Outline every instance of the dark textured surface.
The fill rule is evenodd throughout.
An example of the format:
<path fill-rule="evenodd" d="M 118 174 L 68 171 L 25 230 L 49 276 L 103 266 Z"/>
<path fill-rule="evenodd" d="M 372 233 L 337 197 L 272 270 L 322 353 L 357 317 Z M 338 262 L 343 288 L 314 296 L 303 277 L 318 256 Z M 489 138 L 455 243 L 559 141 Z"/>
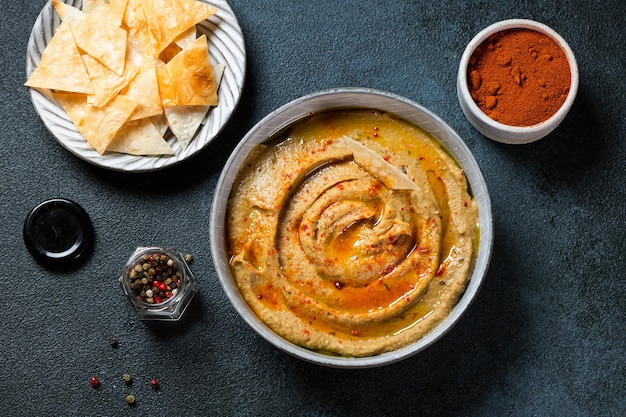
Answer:
<path fill-rule="evenodd" d="M 0 203 L 3 219 L 0 229 L 0 248 L 4 263 L 0 325 L 0 415 L 112 416 L 117 415 L 186 416 L 224 415 L 251 416 L 303 415 L 314 416 L 626 416 L 626 66 L 625 3 L 621 0 L 598 2 L 576 1 L 344 1 L 295 2 L 280 0 L 231 2 L 245 35 L 249 63 L 244 96 L 230 125 L 211 146 L 188 162 L 160 173 L 136 175 L 120 174 L 96 168 L 71 155 L 52 138 L 38 118 L 23 85 L 26 47 L 31 27 L 45 1 L 2 1 L 0 55 L 0 116 L 4 134 L 0 144 Z M 433 347 L 405 361 L 379 369 L 345 370 L 323 368 L 302 362 L 276 350 L 250 330 L 233 310 L 219 286 L 210 257 L 208 238 L 210 202 L 221 167 L 238 140 L 267 113 L 302 94 L 337 86 L 366 86 L 396 93 L 421 103 L 440 115 L 464 138 L 480 163 L 491 191 L 496 234 L 492 265 L 480 294 L 460 323 Z M 532 18 L 552 26 L 567 40 L 577 56 L 581 81 L 578 97 L 565 122 L 549 138 L 524 146 L 501 145 L 485 138 L 472 128 L 459 109 L 455 88 L 456 69 L 465 44 L 482 28 L 505 18 Z M 138 320 L 116 281 L 121 266 L 137 245 L 163 244 L 196 255 L 192 267 L 199 281 L 200 295 L 184 322 L 175 328 L 150 326 Z M 93 256 L 76 272 L 56 273 L 45 270 L 32 259 L 22 241 L 22 224 L 30 209 L 45 198 L 64 197 L 78 202 L 90 213 L 97 234 Z M 137 406 L 129 409 L 123 397 L 131 391 L 137 398 Z M 135 377 L 134 385 L 126 387 L 120 377 L 126 371 Z M 95 391 L 88 383 L 91 375 L 97 375 L 103 384 Z M 146 382 L 158 377 L 162 388 L 155 393 Z M 117 350 L 108 346 L 111 335 L 120 340 Z"/>

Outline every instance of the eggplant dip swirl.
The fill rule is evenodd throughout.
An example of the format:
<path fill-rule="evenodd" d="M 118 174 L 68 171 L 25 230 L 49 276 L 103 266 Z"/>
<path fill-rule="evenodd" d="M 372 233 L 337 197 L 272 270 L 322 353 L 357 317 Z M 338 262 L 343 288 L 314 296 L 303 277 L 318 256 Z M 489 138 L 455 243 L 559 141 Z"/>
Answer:
<path fill-rule="evenodd" d="M 275 332 L 291 342 L 313 350 L 344 356 L 363 357 L 399 349 L 426 335 L 447 317 L 467 287 L 476 252 L 478 224 L 477 208 L 462 169 L 438 141 L 417 126 L 389 114 L 373 110 L 355 109 L 333 111 L 314 115 L 298 123 L 269 143 L 258 146 L 244 163 L 233 186 L 226 215 L 228 250 L 232 274 L 243 297 L 258 317 Z"/>

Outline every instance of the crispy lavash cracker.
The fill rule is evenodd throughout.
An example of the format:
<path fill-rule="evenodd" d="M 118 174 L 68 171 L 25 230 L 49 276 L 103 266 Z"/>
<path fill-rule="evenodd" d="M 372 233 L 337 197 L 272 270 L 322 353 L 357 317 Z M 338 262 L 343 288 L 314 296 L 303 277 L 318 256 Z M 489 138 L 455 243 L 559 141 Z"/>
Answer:
<path fill-rule="evenodd" d="M 153 40 L 155 58 L 181 34 L 198 23 L 206 19 L 216 13 L 217 9 L 205 3 L 194 0 L 143 0 L 143 6 L 149 30 Z"/>
<path fill-rule="evenodd" d="M 365 169 L 381 181 L 384 185 L 390 189 L 403 189 L 421 192 L 415 183 L 409 179 L 407 175 L 398 168 L 388 162 L 381 156 L 374 151 L 347 136 L 342 136 L 343 141 L 353 154 L 355 163 Z"/>
<path fill-rule="evenodd" d="M 159 56 L 159 59 L 166 63 L 167 63 L 177 55 L 181 51 L 189 46 L 196 40 L 197 36 L 197 30 L 195 25 L 191 27 L 178 37 L 169 45 L 163 50 Z"/>
<path fill-rule="evenodd" d="M 138 103 L 134 100 L 122 95 L 118 95 L 111 100 L 107 105 L 99 108 L 88 104 L 85 95 L 72 93 L 57 93 L 52 95 L 66 112 L 77 129 L 90 145 L 101 155 L 105 152 L 107 147 L 124 124 L 129 118 Z"/>
<path fill-rule="evenodd" d="M 137 66 L 138 72 L 134 78 L 121 90 L 121 94 L 137 100 L 138 104 L 130 119 L 135 120 L 160 115 L 163 113 L 154 59 L 151 57 L 142 55 L 138 50 L 139 47 L 129 43 L 127 54 L 127 66 Z"/>
<path fill-rule="evenodd" d="M 212 106 L 175 106 L 173 107 L 165 107 L 164 112 L 166 120 L 173 134 L 181 145 L 182 149 L 186 149 L 196 133 L 201 124 L 203 124 L 211 107 Z M 218 87 L 226 66 L 222 64 L 218 64 L 213 67 L 213 71 L 216 83 Z"/>
<path fill-rule="evenodd" d="M 87 97 L 87 102 L 97 107 L 102 107 L 111 99 L 118 94 L 121 90 L 127 86 L 137 73 L 138 69 L 130 63 L 126 63 L 126 69 L 121 77 L 93 57 L 85 53 L 82 58 L 92 83 L 95 93 Z"/>
<path fill-rule="evenodd" d="M 52 0 L 52 4 L 62 21 L 69 23 L 70 25 L 74 25 L 78 23 L 83 17 L 83 12 L 79 9 L 73 6 L 69 5 L 65 3 L 60 0 Z"/>
<path fill-rule="evenodd" d="M 108 4 L 110 2 L 103 0 L 83 0 L 82 9 L 83 13 L 89 13 L 91 12 L 98 7 Z"/>
<path fill-rule="evenodd" d="M 144 56 L 152 58 L 158 56 L 154 51 L 154 47 L 151 36 L 148 30 L 148 23 L 143 4 L 143 0 L 128 0 L 126 11 L 123 17 L 123 24 L 128 30 L 129 44 L 134 44 L 139 45 L 139 49 Z"/>
<path fill-rule="evenodd" d="M 201 125 L 207 112 L 211 108 L 208 106 L 177 106 L 173 107 L 165 107 L 164 110 L 166 121 L 173 134 L 181 145 L 182 149 L 186 149 L 193 138 L 200 125 Z"/>
<path fill-rule="evenodd" d="M 166 107 L 195 105 L 218 106 L 217 88 L 208 52 L 208 42 L 205 34 L 196 39 L 193 43 L 183 50 L 164 66 L 162 65 L 156 66 L 162 105 Z"/>
<path fill-rule="evenodd" d="M 176 38 L 174 39 L 173 43 L 180 47 L 182 49 L 184 49 L 191 45 L 197 38 L 197 29 L 195 24 L 190 27 Z"/>
<path fill-rule="evenodd" d="M 106 149 L 107 152 L 118 152 L 128 154 L 141 156 L 146 155 L 172 155 L 174 152 L 157 129 L 150 118 L 146 118 L 125 123 L 115 136 Z"/>
<path fill-rule="evenodd" d="M 128 32 L 121 27 L 122 22 L 126 5 L 126 0 L 121 3 L 114 3 L 108 4 L 98 7 L 91 12 L 85 15 L 72 29 L 75 36 L 77 46 L 98 60 L 118 75 L 122 77 L 125 67 L 125 61 Z"/>
<path fill-rule="evenodd" d="M 90 79 L 74 40 L 70 24 L 66 22 L 62 22 L 54 36 L 53 36 L 42 54 L 40 62 L 25 84 L 28 87 L 63 91 L 87 94 L 93 94 L 94 90 Z"/>

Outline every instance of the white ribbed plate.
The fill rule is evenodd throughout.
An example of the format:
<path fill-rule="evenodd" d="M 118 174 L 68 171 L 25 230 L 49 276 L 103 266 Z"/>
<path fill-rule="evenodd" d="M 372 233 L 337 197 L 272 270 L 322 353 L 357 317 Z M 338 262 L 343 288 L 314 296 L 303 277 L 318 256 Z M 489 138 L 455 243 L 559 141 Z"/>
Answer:
<path fill-rule="evenodd" d="M 198 34 L 207 34 L 211 63 L 216 64 L 225 64 L 226 68 L 218 91 L 219 105 L 211 110 L 206 121 L 188 147 L 184 151 L 173 136 L 167 140 L 174 151 L 174 156 L 137 156 L 114 153 L 100 155 L 90 147 L 75 127 L 65 112 L 54 99 L 35 89 L 30 90 L 33 105 L 47 128 L 61 145 L 80 158 L 92 164 L 113 170 L 138 172 L 153 171 L 178 163 L 197 153 L 219 134 L 229 120 L 240 100 L 245 79 L 246 61 L 245 45 L 242 32 L 237 19 L 226 0 L 198 0 L 217 8 L 219 12 L 197 25 Z M 41 11 L 33 27 L 28 44 L 26 64 L 26 77 L 30 76 L 39 63 L 44 49 L 60 24 L 60 19 L 49 1 Z M 66 0 L 65 3 L 82 8 L 82 0 Z"/>

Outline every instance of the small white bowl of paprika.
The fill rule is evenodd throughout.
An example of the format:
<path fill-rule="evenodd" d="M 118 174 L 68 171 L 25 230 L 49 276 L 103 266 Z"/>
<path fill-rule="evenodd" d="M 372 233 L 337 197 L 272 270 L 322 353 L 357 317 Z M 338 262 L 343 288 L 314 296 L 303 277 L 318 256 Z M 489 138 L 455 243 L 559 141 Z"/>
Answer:
<path fill-rule="evenodd" d="M 466 48 L 460 62 L 457 79 L 457 93 L 461 108 L 472 125 L 485 136 L 499 142 L 511 144 L 525 144 L 541 139 L 553 131 L 563 120 L 572 106 L 578 90 L 579 76 L 575 56 L 566 41 L 552 29 L 539 22 L 523 19 L 513 19 L 498 22 L 484 29 L 473 38 Z"/>

